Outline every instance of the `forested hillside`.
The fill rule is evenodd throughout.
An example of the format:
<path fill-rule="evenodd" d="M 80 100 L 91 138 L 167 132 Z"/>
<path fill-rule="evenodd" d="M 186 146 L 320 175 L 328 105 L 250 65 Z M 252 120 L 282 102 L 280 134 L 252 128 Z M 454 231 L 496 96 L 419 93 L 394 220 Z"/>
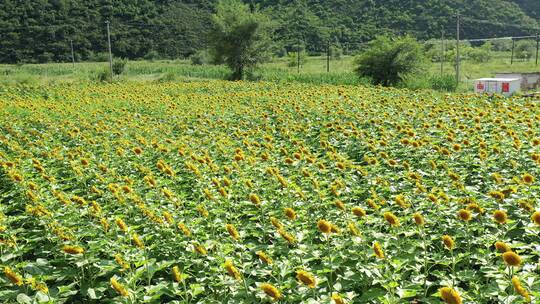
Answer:
<path fill-rule="evenodd" d="M 177 58 L 189 56 L 206 45 L 207 33 L 212 26 L 211 17 L 216 0 L 161 0 L 157 1 L 147 0 L 32 0 L 2 0 L 0 4 L 0 63 L 69 61 L 71 57 L 70 44 L 72 39 L 77 60 L 97 60 L 107 50 L 105 21 L 110 19 L 114 56 L 132 59 L 147 57 Z M 323 50 L 328 41 L 344 49 L 353 50 L 361 43 L 367 41 L 380 34 L 389 33 L 403 34 L 409 33 L 421 39 L 439 37 L 442 29 L 451 35 L 455 29 L 455 15 L 458 9 L 463 17 L 462 37 L 471 38 L 534 34 L 539 30 L 539 4 L 538 0 L 518 0 L 514 1 L 494 0 L 312 0 L 289 1 L 282 0 L 246 0 L 252 8 L 264 11 L 275 21 L 277 50 L 289 50 L 302 43 L 311 53 Z"/>

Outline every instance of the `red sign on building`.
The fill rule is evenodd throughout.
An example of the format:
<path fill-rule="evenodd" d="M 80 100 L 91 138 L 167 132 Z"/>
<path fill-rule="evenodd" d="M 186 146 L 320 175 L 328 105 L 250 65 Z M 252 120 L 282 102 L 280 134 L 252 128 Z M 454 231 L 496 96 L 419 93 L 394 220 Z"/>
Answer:
<path fill-rule="evenodd" d="M 509 92 L 509 83 L 505 82 L 506 83 L 502 83 L 502 92 Z"/>

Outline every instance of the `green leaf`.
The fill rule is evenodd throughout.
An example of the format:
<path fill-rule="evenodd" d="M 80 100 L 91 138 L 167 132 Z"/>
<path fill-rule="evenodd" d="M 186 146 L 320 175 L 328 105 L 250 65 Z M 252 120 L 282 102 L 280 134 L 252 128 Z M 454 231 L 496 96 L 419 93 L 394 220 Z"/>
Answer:
<path fill-rule="evenodd" d="M 32 300 L 28 295 L 21 293 L 17 295 L 17 301 L 18 303 L 31 304 L 32 302 Z"/>

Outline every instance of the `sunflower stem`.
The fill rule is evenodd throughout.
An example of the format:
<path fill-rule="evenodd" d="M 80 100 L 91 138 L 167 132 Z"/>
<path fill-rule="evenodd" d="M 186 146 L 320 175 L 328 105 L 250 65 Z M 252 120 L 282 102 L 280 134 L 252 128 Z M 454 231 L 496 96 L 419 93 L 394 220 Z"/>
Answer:
<path fill-rule="evenodd" d="M 423 250 L 424 258 L 423 256 L 424 262 L 424 297 L 427 298 L 427 294 L 428 290 L 427 285 L 427 274 L 428 270 L 427 265 L 428 267 L 427 256 L 428 258 L 427 251 L 427 244 L 425 238 L 425 234 L 424 230 L 420 227 L 419 228 L 422 239 L 423 246 Z"/>

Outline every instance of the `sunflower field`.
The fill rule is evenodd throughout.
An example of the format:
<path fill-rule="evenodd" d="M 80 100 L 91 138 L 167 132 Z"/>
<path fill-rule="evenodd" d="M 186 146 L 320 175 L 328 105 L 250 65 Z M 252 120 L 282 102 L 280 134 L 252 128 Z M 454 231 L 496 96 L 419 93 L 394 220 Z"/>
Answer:
<path fill-rule="evenodd" d="M 9 86 L 0 88 L 0 303 L 531 303 L 540 301 L 540 103 L 526 99 L 411 91 L 374 87 L 212 81 L 177 83 L 58 84 L 43 86 Z"/>

